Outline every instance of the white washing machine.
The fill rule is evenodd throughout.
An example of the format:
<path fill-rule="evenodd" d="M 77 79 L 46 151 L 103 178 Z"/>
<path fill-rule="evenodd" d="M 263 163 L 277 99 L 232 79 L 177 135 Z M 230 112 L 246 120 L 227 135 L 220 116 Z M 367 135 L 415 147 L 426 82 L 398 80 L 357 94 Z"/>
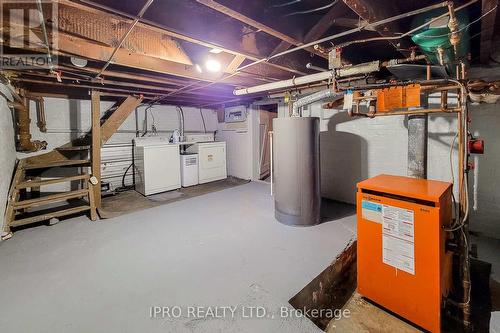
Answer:
<path fill-rule="evenodd" d="M 189 154 L 183 154 L 180 156 L 181 166 L 181 183 L 182 187 L 186 187 L 196 185 L 199 183 L 198 174 L 198 154 L 191 153 Z"/>
<path fill-rule="evenodd" d="M 226 155 L 226 142 L 201 142 L 203 143 L 198 143 L 188 148 L 187 151 L 189 152 L 198 154 L 198 173 L 199 183 L 201 184 L 227 178 Z"/>
<path fill-rule="evenodd" d="M 171 190 L 177 189 L 181 187 L 180 167 L 180 152 L 179 145 L 169 143 L 167 138 L 159 137 L 150 137 L 148 138 L 138 138 L 134 139 L 134 161 L 137 172 L 136 183 L 136 190 L 145 196 Z"/>

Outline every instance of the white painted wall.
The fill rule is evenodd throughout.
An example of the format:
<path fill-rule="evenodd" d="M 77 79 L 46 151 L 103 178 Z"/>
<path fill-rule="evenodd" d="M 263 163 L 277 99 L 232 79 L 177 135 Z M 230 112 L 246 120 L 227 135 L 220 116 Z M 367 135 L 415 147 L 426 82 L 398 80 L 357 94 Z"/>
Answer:
<path fill-rule="evenodd" d="M 407 152 L 408 138 L 405 116 L 381 117 L 372 119 L 364 118 L 350 118 L 343 112 L 321 109 L 321 103 L 316 103 L 303 112 L 304 116 L 316 116 L 321 118 L 320 148 L 321 154 L 321 179 L 322 195 L 328 198 L 355 204 L 356 182 L 384 173 L 396 175 L 407 175 Z M 500 178 L 497 174 L 500 169 L 500 111 L 498 105 L 471 105 L 470 111 L 472 119 L 471 130 L 486 140 L 486 155 L 479 155 L 478 210 L 471 212 L 471 229 L 500 238 Z M 428 164 L 428 178 L 452 182 L 450 162 L 450 146 L 456 133 L 456 115 L 430 115 L 429 121 Z M 457 182 L 457 158 L 456 143 L 452 154 L 455 180 Z M 285 115 L 286 106 L 281 104 L 279 114 Z M 470 188 L 473 189 L 473 177 L 471 173 L 470 180 Z"/>
<path fill-rule="evenodd" d="M 0 96 L 0 208 L 0 225 L 3 230 L 4 218 L 4 210 L 6 205 L 8 193 L 16 159 L 14 135 L 14 128 L 11 110 L 8 108 L 6 99 Z M 3 91 L 3 87 L 1 87 Z"/>
<path fill-rule="evenodd" d="M 153 122 L 160 136 L 170 137 L 173 130 L 179 128 L 179 118 L 175 106 L 165 105 L 157 105 L 148 110 L 146 115 L 146 106 L 138 107 L 137 114 L 133 112 L 124 122 L 118 130 L 102 148 L 102 166 L 103 182 L 107 181 L 111 182 L 114 188 L 121 186 L 122 176 L 132 160 L 132 141 L 138 129 L 141 136 L 147 129 L 150 136 Z M 82 136 L 91 129 L 91 105 L 90 100 L 71 100 L 59 98 L 45 98 L 45 108 L 47 127 L 47 133 L 41 133 L 36 124 L 36 110 L 34 102 L 30 103 L 31 127 L 33 140 L 44 140 L 48 142 L 47 151 L 64 144 L 75 138 Z M 214 110 L 189 107 L 183 107 L 185 132 L 199 133 L 208 132 L 213 132 L 217 130 L 217 115 Z M 68 185 L 47 186 L 44 190 L 53 191 L 69 190 Z M 115 102 L 102 101 L 101 106 L 101 114 L 105 113 Z M 41 151 L 33 154 L 18 153 L 19 158 L 45 153 L 46 151 Z M 132 174 L 130 170 L 124 184 L 128 185 L 132 183 Z"/>

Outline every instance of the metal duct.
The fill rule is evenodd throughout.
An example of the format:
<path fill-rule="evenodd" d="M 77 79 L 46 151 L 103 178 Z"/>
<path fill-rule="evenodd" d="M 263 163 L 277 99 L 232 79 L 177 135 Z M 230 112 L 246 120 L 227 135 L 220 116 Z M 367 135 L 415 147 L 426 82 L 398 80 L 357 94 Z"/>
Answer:
<path fill-rule="evenodd" d="M 303 106 L 311 104 L 317 101 L 320 101 L 325 99 L 332 98 L 335 100 L 337 100 L 344 97 L 344 92 L 340 93 L 334 92 L 333 89 L 327 89 L 309 95 L 301 98 L 294 102 L 292 107 L 294 116 L 298 116 L 298 109 Z"/>
<path fill-rule="evenodd" d="M 273 143 L 275 218 L 282 223 L 297 226 L 310 226 L 320 223 L 320 206 L 321 202 L 320 187 L 319 130 L 319 117 L 288 117 L 286 118 L 274 118 L 273 123 Z"/>

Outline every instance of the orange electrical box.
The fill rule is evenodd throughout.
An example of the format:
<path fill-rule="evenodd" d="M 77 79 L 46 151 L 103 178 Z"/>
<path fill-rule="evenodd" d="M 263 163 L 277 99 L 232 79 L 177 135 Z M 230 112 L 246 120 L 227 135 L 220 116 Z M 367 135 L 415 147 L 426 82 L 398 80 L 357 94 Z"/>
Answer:
<path fill-rule="evenodd" d="M 431 332 L 439 332 L 441 327 L 442 299 L 447 295 L 451 281 L 451 254 L 445 250 L 446 232 L 442 227 L 451 224 L 452 212 L 452 183 L 387 175 L 380 175 L 358 183 L 357 202 L 357 272 L 358 292 L 363 296 Z"/>
<path fill-rule="evenodd" d="M 415 107 L 421 107 L 420 99 L 421 87 L 419 84 L 412 84 L 414 85 L 402 86 L 397 86 L 381 89 L 377 91 L 377 102 L 376 106 L 378 112 L 386 112 L 397 109 Z"/>

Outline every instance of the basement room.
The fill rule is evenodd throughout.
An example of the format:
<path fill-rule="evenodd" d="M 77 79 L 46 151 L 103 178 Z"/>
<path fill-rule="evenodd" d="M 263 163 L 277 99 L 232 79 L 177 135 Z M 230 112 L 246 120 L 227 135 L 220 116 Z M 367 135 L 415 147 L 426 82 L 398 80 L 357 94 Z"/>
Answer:
<path fill-rule="evenodd" d="M 252 0 L 1 0 L 0 14 L 0 333 L 119 332 L 329 332 L 500 332 L 500 41 L 499 0 Z"/>

